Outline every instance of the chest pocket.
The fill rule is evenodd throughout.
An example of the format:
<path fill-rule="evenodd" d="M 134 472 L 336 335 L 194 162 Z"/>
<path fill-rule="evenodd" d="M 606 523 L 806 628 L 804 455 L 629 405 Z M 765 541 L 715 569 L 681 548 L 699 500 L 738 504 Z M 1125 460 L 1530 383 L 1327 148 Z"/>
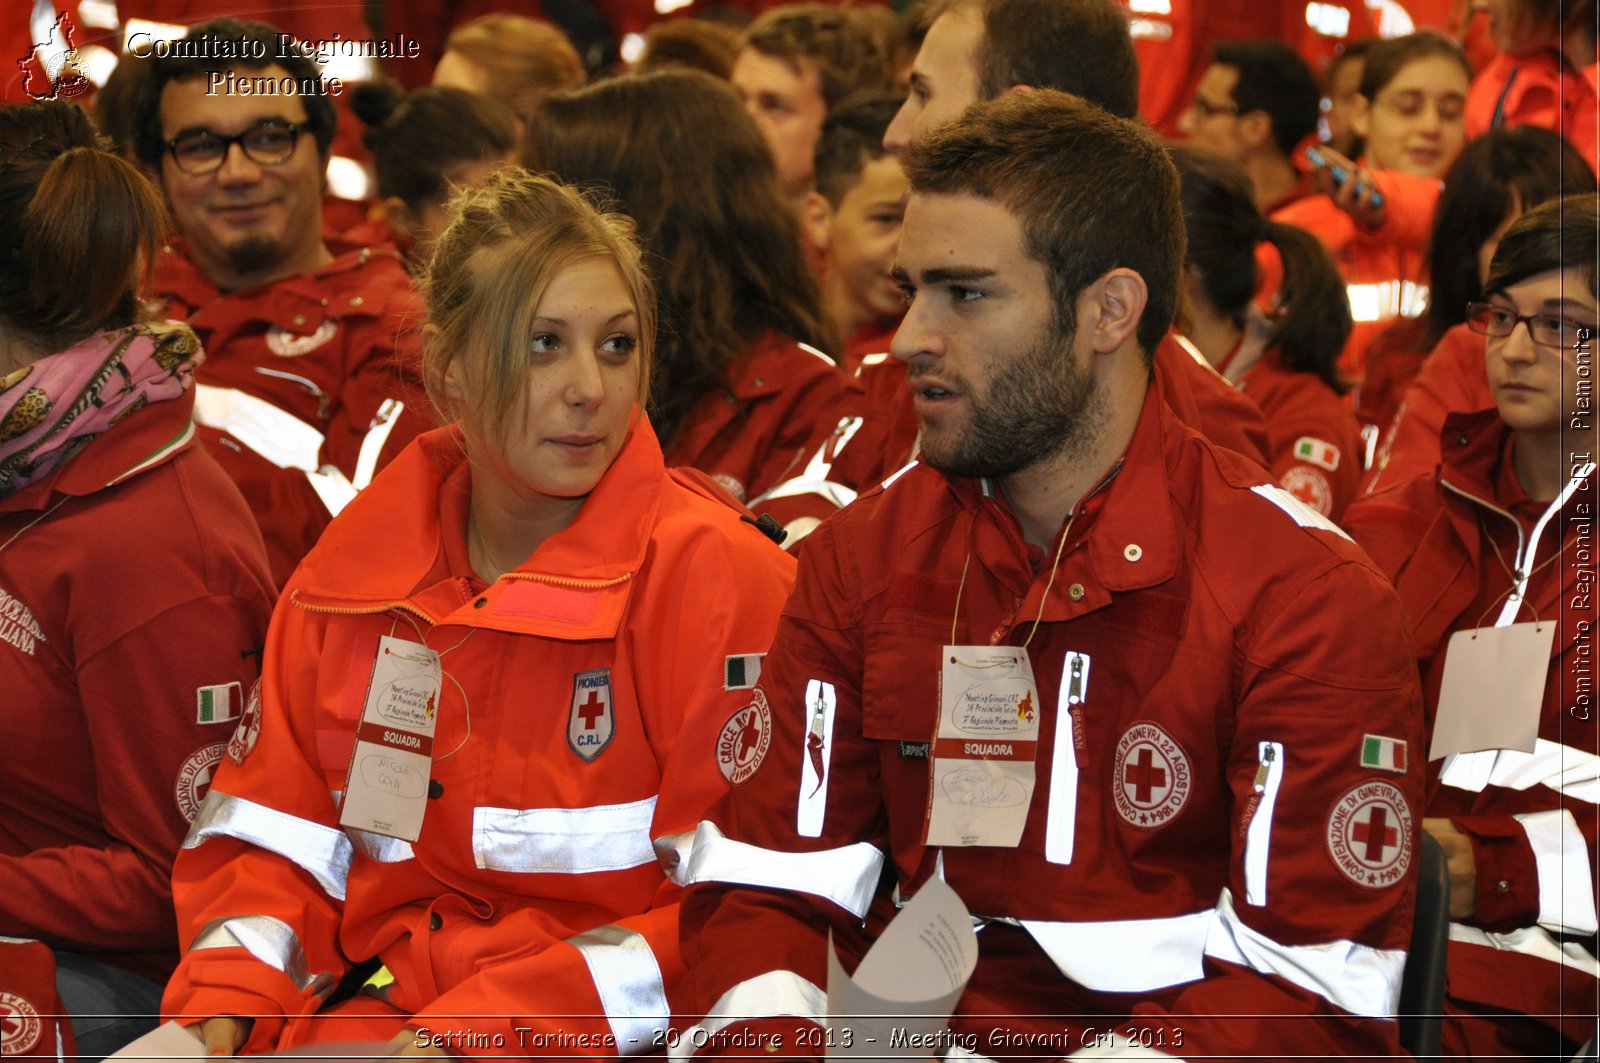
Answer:
<path fill-rule="evenodd" d="M 880 621 L 867 624 L 864 631 L 865 654 L 862 699 L 863 736 L 871 740 L 929 744 L 937 731 L 940 707 L 939 696 L 940 654 L 950 635 L 947 627 L 941 631 L 931 624 Z"/>

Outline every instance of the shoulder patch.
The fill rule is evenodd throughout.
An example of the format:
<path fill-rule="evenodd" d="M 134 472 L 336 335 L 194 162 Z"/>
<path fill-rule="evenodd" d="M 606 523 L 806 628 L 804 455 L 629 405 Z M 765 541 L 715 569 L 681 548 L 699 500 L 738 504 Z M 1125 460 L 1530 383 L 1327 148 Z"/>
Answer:
<path fill-rule="evenodd" d="M 1287 470 L 1280 479 L 1280 486 L 1294 497 L 1323 516 L 1331 514 L 1333 503 L 1332 487 L 1324 473 L 1319 469 L 1298 465 Z"/>
<path fill-rule="evenodd" d="M 1346 793 L 1335 804 L 1327 820 L 1326 837 L 1329 854 L 1342 873 L 1358 885 L 1372 889 L 1385 888 L 1401 881 L 1410 865 L 1413 847 L 1411 810 L 1403 792 L 1391 782 L 1376 780 L 1360 784 Z"/>
<path fill-rule="evenodd" d="M 187 822 L 192 823 L 208 792 L 215 769 L 220 765 L 228 747 L 227 743 L 218 742 L 198 749 L 188 757 L 180 768 L 174 787 L 174 796 L 178 807 Z"/>
<path fill-rule="evenodd" d="M 262 706 L 261 683 L 258 678 L 253 685 L 238 724 L 225 749 L 226 756 L 233 762 L 241 765 L 255 747 L 259 738 L 262 722 Z"/>
<path fill-rule="evenodd" d="M 8 1056 L 30 1054 L 40 1041 L 44 1029 L 40 1013 L 29 1000 L 14 992 L 0 991 L 0 1035 L 3 1039 L 3 1054 Z"/>
<path fill-rule="evenodd" d="M 337 320 L 329 319 L 322 322 L 315 331 L 308 335 L 299 335 L 278 326 L 270 326 L 265 337 L 266 345 L 273 354 L 282 358 L 300 357 L 325 345 L 334 338 L 338 327 Z"/>
<path fill-rule="evenodd" d="M 772 719 L 770 707 L 764 691 L 759 686 L 754 689 L 751 702 L 738 710 L 726 721 L 716 741 L 715 754 L 719 769 L 731 784 L 740 784 L 755 774 L 763 761 L 770 745 L 772 734 Z"/>
<path fill-rule="evenodd" d="M 1292 494 L 1277 485 L 1263 484 L 1249 488 L 1252 492 L 1263 498 L 1291 517 L 1299 527 L 1316 529 L 1332 533 L 1348 541 L 1353 541 L 1342 529 Z"/>
<path fill-rule="evenodd" d="M 1330 442 L 1315 437 L 1303 436 L 1297 439 L 1293 448 L 1293 454 L 1297 460 L 1318 466 L 1329 471 L 1336 471 L 1340 465 L 1341 457 L 1340 449 Z"/>

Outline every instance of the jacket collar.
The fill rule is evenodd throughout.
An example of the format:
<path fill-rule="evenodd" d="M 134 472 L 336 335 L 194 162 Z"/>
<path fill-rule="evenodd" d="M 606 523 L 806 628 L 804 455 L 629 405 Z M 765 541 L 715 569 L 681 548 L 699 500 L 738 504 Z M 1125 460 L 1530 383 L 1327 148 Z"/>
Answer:
<path fill-rule="evenodd" d="M 166 462 L 194 444 L 195 428 L 191 416 L 195 393 L 190 389 L 172 400 L 149 404 L 108 429 L 43 479 L 20 490 L 0 502 L 0 513 L 44 509 L 61 496 L 87 497 Z"/>
<path fill-rule="evenodd" d="M 1182 428 L 1153 386 L 1147 388 L 1141 412 L 1127 450 L 1106 479 L 1080 502 L 1070 530 L 1071 538 L 1046 602 L 1043 620 L 1062 620 L 1110 603 L 1110 592 L 1130 592 L 1154 586 L 1173 578 L 1180 564 L 1180 537 L 1172 500 L 1167 439 Z M 949 476 L 948 481 L 961 506 L 973 513 L 972 549 L 996 578 L 1026 596 L 1022 611 L 1035 610 L 1044 585 L 1050 582 L 1050 565 L 1060 540 L 1053 542 L 1044 567 L 1034 574 L 1015 517 L 998 495 L 991 495 L 982 481 Z"/>
<path fill-rule="evenodd" d="M 440 490 L 453 471 L 466 461 L 461 432 L 454 425 L 419 436 L 334 522 L 292 580 L 290 592 L 296 603 L 313 610 L 376 611 L 403 604 L 434 622 L 458 622 L 555 637 L 608 637 L 616 632 L 634 580 L 642 568 L 661 500 L 665 464 L 654 432 L 641 415 L 619 453 L 569 527 L 548 539 L 523 563 L 500 577 L 483 596 L 484 606 L 470 605 L 458 581 L 447 581 L 449 591 L 428 585 L 442 547 Z"/>

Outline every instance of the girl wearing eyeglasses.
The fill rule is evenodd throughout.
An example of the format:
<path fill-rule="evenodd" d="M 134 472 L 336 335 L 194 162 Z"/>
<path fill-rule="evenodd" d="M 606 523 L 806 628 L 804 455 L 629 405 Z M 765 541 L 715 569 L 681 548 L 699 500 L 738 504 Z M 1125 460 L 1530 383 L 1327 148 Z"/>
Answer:
<path fill-rule="evenodd" d="M 1508 230 L 1493 257 L 1484 300 L 1468 307 L 1468 324 L 1486 336 L 1486 369 L 1496 408 L 1446 420 L 1442 463 L 1434 473 L 1408 480 L 1351 506 L 1345 525 L 1395 583 L 1406 607 L 1424 683 L 1430 735 L 1457 720 L 1520 720 L 1537 738 L 1530 748 L 1507 737 L 1463 745 L 1459 752 L 1431 761 L 1427 831 L 1439 841 L 1449 859 L 1451 920 L 1444 1056 L 1564 1058 L 1595 1033 L 1596 954 L 1596 807 L 1600 802 L 1600 694 L 1594 678 L 1600 623 L 1596 536 L 1600 505 L 1595 478 L 1597 331 L 1600 326 L 1600 196 L 1587 194 L 1551 201 L 1527 213 Z M 1483 696 L 1471 677 L 1528 675 L 1532 670 L 1545 675 L 1526 695 Z"/>

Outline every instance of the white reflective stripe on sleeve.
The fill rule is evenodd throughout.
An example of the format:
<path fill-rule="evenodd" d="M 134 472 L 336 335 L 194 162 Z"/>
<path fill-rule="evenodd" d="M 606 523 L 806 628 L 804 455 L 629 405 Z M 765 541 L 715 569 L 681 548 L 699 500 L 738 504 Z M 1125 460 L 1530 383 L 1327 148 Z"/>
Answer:
<path fill-rule="evenodd" d="M 1312 528 L 1333 533 L 1351 542 L 1349 535 L 1323 515 L 1274 483 L 1251 487 L 1251 491 L 1274 505 L 1290 516 L 1301 528 Z"/>
<path fill-rule="evenodd" d="M 815 838 L 821 836 L 826 809 L 837 699 L 834 685 L 814 679 L 809 681 L 805 696 L 805 705 L 811 709 L 812 715 L 807 736 L 807 749 L 801 759 L 802 769 L 797 808 L 797 833 L 803 837 Z"/>
<path fill-rule="evenodd" d="M 588 967 L 621 1056 L 650 1052 L 657 1043 L 654 1036 L 670 1024 L 671 1013 L 659 964 L 647 940 L 640 933 L 615 925 L 606 925 L 567 939 L 582 955 Z"/>
<path fill-rule="evenodd" d="M 1491 750 L 1451 755 L 1441 770 L 1440 783 L 1454 788 L 1481 792 L 1488 784 L 1522 791 L 1542 784 L 1570 798 L 1600 805 L 1600 756 L 1540 738 L 1532 753 L 1506 750 Z"/>
<path fill-rule="evenodd" d="M 1052 774 L 1048 796 L 1045 851 L 1048 862 L 1065 865 L 1072 862 L 1075 843 L 1075 829 L 1079 772 L 1076 754 L 1075 729 L 1078 723 L 1070 708 L 1085 701 L 1091 662 L 1089 655 L 1073 651 L 1065 654 L 1058 698 L 1052 757 Z"/>
<path fill-rule="evenodd" d="M 343 901 L 353 850 L 352 842 L 341 830 L 287 814 L 249 800 L 224 793 L 213 787 L 207 795 L 182 845 L 186 849 L 193 849 L 214 837 L 233 838 L 276 853 L 297 865 L 313 877 L 330 897 Z"/>
<path fill-rule="evenodd" d="M 762 848 L 726 838 L 712 822 L 702 820 L 697 830 L 683 884 L 710 882 L 747 885 L 805 893 L 830 901 L 859 918 L 863 918 L 875 893 L 885 854 L 865 841 L 841 848 L 814 852 L 789 853 Z"/>
<path fill-rule="evenodd" d="M 837 483 L 824 479 L 801 476 L 784 482 L 751 502 L 749 509 L 777 499 L 812 494 L 841 509 L 855 501 L 857 492 Z"/>
<path fill-rule="evenodd" d="M 1277 976 L 1321 997 L 1350 1014 L 1377 1019 L 1393 1020 L 1397 1009 L 1406 953 L 1404 949 L 1379 949 L 1342 939 L 1316 945 L 1285 945 L 1263 935 L 1244 924 L 1236 915 L 1230 890 L 1224 889 L 1217 908 L 1217 918 L 1206 942 L 1205 955 Z"/>
<path fill-rule="evenodd" d="M 1247 829 L 1244 868 L 1247 903 L 1258 907 L 1267 904 L 1267 886 L 1272 824 L 1276 801 L 1282 779 L 1284 750 L 1281 743 L 1263 741 L 1258 744 L 1258 778 L 1263 772 L 1266 776 L 1254 785 L 1260 797 Z"/>
<path fill-rule="evenodd" d="M 1106 992 L 1137 992 L 1155 990 L 1203 978 L 1203 956 L 1210 927 L 1217 917 L 1214 908 L 1168 918 L 1090 922 L 1019 921 L 1064 975 L 1091 990 Z"/>
<path fill-rule="evenodd" d="M 190 953 L 214 948 L 242 947 L 259 961 L 283 973 L 302 991 L 328 980 L 330 975 L 311 975 L 302 944 L 289 924 L 270 916 L 256 915 L 213 920 L 200 931 L 189 948 Z"/>
<path fill-rule="evenodd" d="M 667 878 L 675 884 L 681 886 L 685 885 L 683 878 L 692 850 L 695 832 L 689 831 L 678 834 L 663 836 L 655 839 L 652 844 L 657 860 Z"/>
<path fill-rule="evenodd" d="M 195 397 L 193 416 L 197 423 L 226 432 L 236 440 L 280 468 L 296 468 L 311 473 L 319 468 L 319 452 L 325 438 L 316 428 L 265 400 L 235 389 L 197 383 L 194 389 Z"/>
<path fill-rule="evenodd" d="M 654 796 L 634 802 L 578 808 L 509 809 L 481 807 L 474 809 L 473 848 L 477 868 L 497 871 L 577 874 L 628 869 L 657 861 L 649 833 L 657 800 Z"/>
<path fill-rule="evenodd" d="M 1076 1060 L 1171 1060 L 1181 1058 L 1172 1056 L 1147 1046 L 1139 1044 L 1120 1034 L 1110 1034 L 1092 1045 L 1074 1052 L 1065 1058 Z"/>
<path fill-rule="evenodd" d="M 669 1048 L 669 1058 L 675 1062 L 693 1057 L 697 1045 L 705 1044 L 708 1038 L 735 1022 L 779 1016 L 796 1016 L 823 1024 L 827 1001 L 826 993 L 810 981 L 791 971 L 773 970 L 735 985 L 716 1002 L 700 1024 L 685 1031 L 676 1044 Z"/>
<path fill-rule="evenodd" d="M 352 485 L 358 491 L 369 485 L 375 474 L 382 450 L 404 410 L 404 405 L 398 399 L 388 398 L 380 405 L 373 422 L 364 437 L 359 452 Z"/>
<path fill-rule="evenodd" d="M 331 516 L 337 516 L 356 496 L 357 490 L 337 467 L 328 464 L 318 471 L 304 473 L 309 483 Z"/>
<path fill-rule="evenodd" d="M 1600 927 L 1597 917 L 1588 843 L 1570 812 L 1563 809 L 1514 815 L 1524 831 L 1536 858 L 1539 895 L 1538 924 L 1555 934 L 1594 935 Z"/>
<path fill-rule="evenodd" d="M 1592 978 L 1600 978 L 1600 962 L 1577 942 L 1562 943 L 1541 927 L 1528 927 L 1509 933 L 1494 933 L 1452 922 L 1449 935 L 1451 941 L 1518 953 L 1561 965 L 1582 972 Z"/>

